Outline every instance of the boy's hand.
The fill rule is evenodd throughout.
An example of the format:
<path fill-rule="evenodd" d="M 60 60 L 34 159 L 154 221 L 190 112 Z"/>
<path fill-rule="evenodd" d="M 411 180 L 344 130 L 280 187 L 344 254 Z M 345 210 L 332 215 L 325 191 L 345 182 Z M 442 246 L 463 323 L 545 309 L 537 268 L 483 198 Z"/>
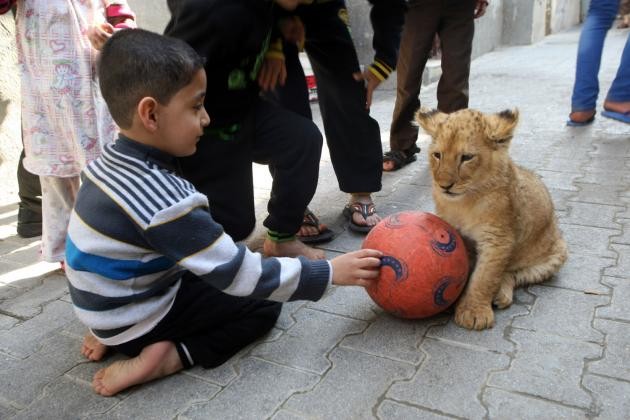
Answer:
<path fill-rule="evenodd" d="M 115 29 L 110 23 L 104 22 L 102 24 L 96 25 L 90 27 L 87 32 L 87 36 L 93 48 L 97 50 L 100 50 L 106 41 L 111 37 Z"/>
<path fill-rule="evenodd" d="M 381 262 L 380 258 L 383 254 L 379 251 L 371 249 L 360 250 L 344 254 L 331 260 L 333 271 L 332 283 L 336 285 L 342 285 L 347 286 L 352 285 L 366 287 L 373 283 L 373 279 L 378 278 Z"/>

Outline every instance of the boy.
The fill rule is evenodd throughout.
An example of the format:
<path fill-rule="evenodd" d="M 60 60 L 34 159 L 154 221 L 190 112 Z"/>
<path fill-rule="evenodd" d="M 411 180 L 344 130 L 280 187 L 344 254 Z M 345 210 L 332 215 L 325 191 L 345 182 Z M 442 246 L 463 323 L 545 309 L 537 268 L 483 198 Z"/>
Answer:
<path fill-rule="evenodd" d="M 329 284 L 366 286 L 378 273 L 380 252 L 372 250 L 363 250 L 343 255 L 330 261 L 301 258 L 264 258 L 241 245 L 237 245 L 210 216 L 207 199 L 188 182 L 177 175 L 176 158 L 193 154 L 203 130 L 210 120 L 203 105 L 207 85 L 203 60 L 184 42 L 142 30 L 116 32 L 106 43 L 101 53 L 99 71 L 101 90 L 113 117 L 121 130 L 119 140 L 104 149 L 102 156 L 87 167 L 83 174 L 83 182 L 70 223 L 67 241 L 67 273 L 71 295 L 77 317 L 91 329 L 83 344 L 82 353 L 91 360 L 100 360 L 109 345 L 133 359 L 113 363 L 95 373 L 92 386 L 97 393 L 110 397 L 128 387 L 168 375 L 197 364 L 207 368 L 220 365 L 238 351 L 270 330 L 275 323 L 281 308 L 279 301 L 320 299 Z"/>

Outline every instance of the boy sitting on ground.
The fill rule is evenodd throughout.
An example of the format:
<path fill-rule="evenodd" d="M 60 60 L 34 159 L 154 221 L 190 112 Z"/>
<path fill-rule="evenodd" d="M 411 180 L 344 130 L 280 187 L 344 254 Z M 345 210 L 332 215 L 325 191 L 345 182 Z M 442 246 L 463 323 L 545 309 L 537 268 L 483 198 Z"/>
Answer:
<path fill-rule="evenodd" d="M 121 129 L 120 139 L 104 148 L 102 156 L 83 170 L 83 181 L 70 222 L 67 240 L 66 269 L 71 296 L 77 316 L 90 330 L 84 339 L 82 353 L 91 360 L 100 360 L 109 346 L 132 358 L 114 363 L 96 373 L 92 385 L 97 394 L 111 396 L 131 386 L 169 375 L 197 364 L 207 368 L 220 365 L 245 346 L 268 332 L 277 320 L 281 307 L 280 301 L 319 300 L 330 284 L 367 286 L 378 274 L 380 251 L 361 250 L 336 257 L 330 261 L 300 258 L 265 258 L 234 242 L 210 216 L 207 198 L 177 174 L 176 157 L 193 155 L 198 141 L 210 119 L 203 106 L 206 89 L 206 78 L 202 60 L 192 48 L 182 41 L 138 29 L 117 32 L 107 41 L 101 53 L 99 67 L 101 90 L 113 117 Z"/>

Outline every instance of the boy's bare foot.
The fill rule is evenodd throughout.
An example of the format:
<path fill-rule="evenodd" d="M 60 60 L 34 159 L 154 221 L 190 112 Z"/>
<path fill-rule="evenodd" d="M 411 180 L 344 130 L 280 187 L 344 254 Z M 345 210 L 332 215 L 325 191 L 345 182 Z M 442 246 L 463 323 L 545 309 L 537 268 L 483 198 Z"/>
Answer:
<path fill-rule="evenodd" d="M 269 239 L 266 239 L 263 245 L 263 251 L 266 256 L 279 257 L 292 257 L 303 256 L 309 259 L 316 260 L 326 259 L 324 251 L 310 247 L 296 239 L 291 241 L 283 242 L 275 242 Z"/>
<path fill-rule="evenodd" d="M 105 368 L 100 370 L 95 374 L 92 382 L 92 386 L 95 392 L 104 396 L 112 396 L 125 389 L 135 385 L 143 383 L 175 373 L 182 369 L 183 367 L 174 343 L 169 341 L 162 341 L 145 347 L 138 356 L 128 360 L 118 361 Z"/>
<path fill-rule="evenodd" d="M 101 360 L 107 351 L 108 347 L 97 340 L 92 334 L 88 332 L 84 337 L 81 349 L 81 353 L 88 359 L 92 361 L 97 361 Z"/>

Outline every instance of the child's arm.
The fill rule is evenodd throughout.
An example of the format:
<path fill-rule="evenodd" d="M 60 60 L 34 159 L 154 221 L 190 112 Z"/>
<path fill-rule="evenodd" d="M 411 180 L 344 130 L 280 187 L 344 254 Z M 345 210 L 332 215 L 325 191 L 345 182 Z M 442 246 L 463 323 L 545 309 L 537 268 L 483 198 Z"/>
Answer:
<path fill-rule="evenodd" d="M 349 285 L 367 287 L 378 277 L 381 264 L 381 260 L 382 252 L 371 249 L 362 249 L 357 251 L 347 253 L 334 258 L 331 262 L 333 273 L 332 283 L 336 285 L 351 286 Z"/>
<path fill-rule="evenodd" d="M 87 36 L 93 48 L 99 51 L 104 44 L 116 30 L 136 28 L 135 17 L 135 13 L 130 9 L 125 0 L 112 0 L 105 2 L 105 21 L 90 27 L 87 32 Z"/>
<path fill-rule="evenodd" d="M 246 296 L 279 301 L 302 300 L 318 300 L 331 282 L 331 268 L 328 261 L 311 261 L 304 258 L 263 258 L 261 254 L 252 252 L 241 244 L 236 244 L 211 217 L 207 209 L 207 201 L 203 195 L 196 193 L 156 214 L 144 232 L 145 238 L 156 252 L 165 256 L 225 293 L 237 296 Z M 339 283 L 357 284 L 363 272 L 364 264 L 351 257 L 335 263 L 340 269 Z"/>

